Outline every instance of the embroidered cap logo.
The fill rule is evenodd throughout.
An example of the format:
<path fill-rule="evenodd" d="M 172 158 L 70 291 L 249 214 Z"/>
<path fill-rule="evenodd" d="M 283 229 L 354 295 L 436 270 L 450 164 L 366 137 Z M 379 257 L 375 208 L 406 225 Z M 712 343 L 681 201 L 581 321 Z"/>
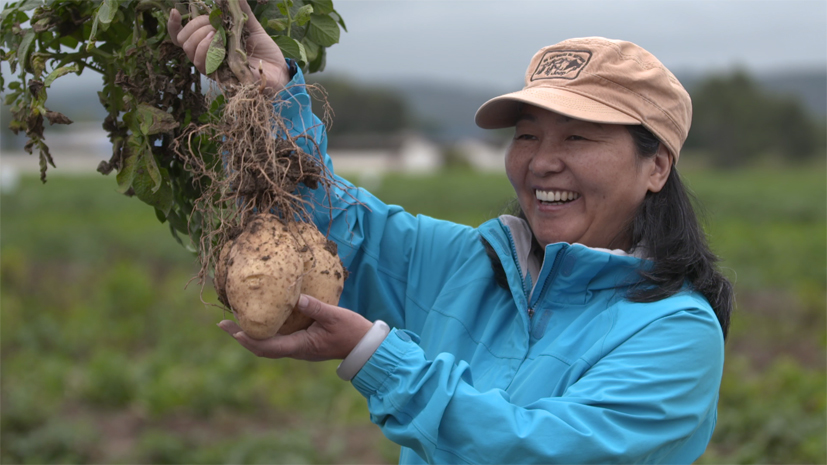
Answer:
<path fill-rule="evenodd" d="M 543 79 L 575 79 L 591 58 L 591 52 L 586 50 L 558 50 L 546 52 L 543 56 L 531 78 L 531 81 Z"/>

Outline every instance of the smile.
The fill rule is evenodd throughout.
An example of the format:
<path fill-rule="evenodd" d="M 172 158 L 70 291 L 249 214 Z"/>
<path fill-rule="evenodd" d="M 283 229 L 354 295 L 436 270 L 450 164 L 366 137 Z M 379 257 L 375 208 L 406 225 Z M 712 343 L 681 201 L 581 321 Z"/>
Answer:
<path fill-rule="evenodd" d="M 537 199 L 544 203 L 555 204 L 559 205 L 578 199 L 581 195 L 575 192 L 560 190 L 548 190 L 550 191 L 535 190 L 535 195 Z"/>

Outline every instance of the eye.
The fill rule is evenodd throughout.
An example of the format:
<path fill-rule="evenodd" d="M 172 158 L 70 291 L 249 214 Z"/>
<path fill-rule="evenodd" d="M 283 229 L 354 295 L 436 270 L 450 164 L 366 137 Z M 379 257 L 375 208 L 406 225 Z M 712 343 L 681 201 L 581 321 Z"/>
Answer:
<path fill-rule="evenodd" d="M 567 140 L 576 141 L 583 141 L 587 140 L 587 139 L 581 136 L 577 135 L 570 135 L 567 139 Z"/>
<path fill-rule="evenodd" d="M 514 138 L 514 140 L 533 140 L 537 138 L 531 134 L 527 133 L 517 133 Z"/>

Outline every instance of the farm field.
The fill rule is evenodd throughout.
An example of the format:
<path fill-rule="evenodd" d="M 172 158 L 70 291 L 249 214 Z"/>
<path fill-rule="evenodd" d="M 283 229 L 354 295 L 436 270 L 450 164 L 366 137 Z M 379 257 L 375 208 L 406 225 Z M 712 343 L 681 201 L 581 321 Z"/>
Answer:
<path fill-rule="evenodd" d="M 224 317 L 220 309 L 200 303 L 198 282 L 187 283 L 197 270 L 194 256 L 175 242 L 166 226 L 159 223 L 150 207 L 116 193 L 113 176 L 61 177 L 56 169 L 45 186 L 35 176 L 22 178 L 16 189 L 0 196 L 0 463 L 396 463 L 398 450 L 369 420 L 364 400 L 351 386 L 335 377 L 336 362 L 314 363 L 257 359 L 214 325 Z M 736 282 L 737 308 L 733 318 L 715 437 L 699 463 L 827 463 L 825 412 L 827 408 L 827 308 L 827 187 L 823 163 L 795 168 L 759 168 L 727 172 L 692 170 L 683 175 L 706 208 L 706 226 L 728 276 Z M 513 197 L 505 175 L 485 175 L 464 171 L 450 171 L 431 176 L 390 175 L 365 181 L 380 199 L 403 206 L 409 211 L 476 225 L 499 214 Z M 203 290 L 204 301 L 217 302 L 209 284 Z"/>

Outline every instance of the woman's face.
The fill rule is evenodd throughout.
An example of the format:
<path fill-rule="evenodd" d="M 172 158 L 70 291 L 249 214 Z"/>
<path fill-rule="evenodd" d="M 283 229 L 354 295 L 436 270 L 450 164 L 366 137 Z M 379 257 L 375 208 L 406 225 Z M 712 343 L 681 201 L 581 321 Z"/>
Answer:
<path fill-rule="evenodd" d="M 521 207 L 539 243 L 544 246 L 556 242 L 580 243 L 592 247 L 629 249 L 629 238 L 621 235 L 644 198 L 647 191 L 657 192 L 662 188 L 671 167 L 671 158 L 662 146 L 655 157 L 643 158 L 637 156 L 633 140 L 628 130 L 623 125 L 599 124 L 569 118 L 541 108 L 525 105 L 516 125 L 514 138 L 506 156 L 506 172 L 515 190 Z"/>

